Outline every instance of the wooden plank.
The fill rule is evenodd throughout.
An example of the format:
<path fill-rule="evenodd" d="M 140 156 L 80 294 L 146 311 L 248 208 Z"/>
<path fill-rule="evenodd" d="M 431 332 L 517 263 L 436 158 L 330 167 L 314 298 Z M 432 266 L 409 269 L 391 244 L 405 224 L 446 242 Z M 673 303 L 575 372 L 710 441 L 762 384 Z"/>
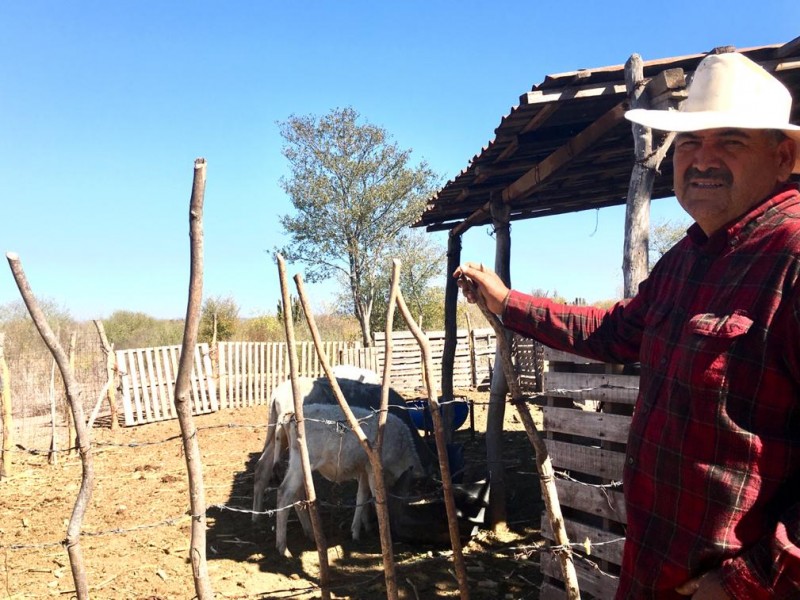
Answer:
<path fill-rule="evenodd" d="M 577 574 L 579 587 L 581 594 L 590 594 L 599 599 L 604 600 L 614 598 L 618 585 L 618 577 L 602 571 L 588 559 L 582 558 L 580 554 L 574 553 L 574 559 L 575 569 Z M 550 552 L 544 551 L 541 555 L 540 562 L 542 574 L 557 580 L 563 581 L 560 564 L 557 558 Z"/>
<path fill-rule="evenodd" d="M 568 538 L 572 544 L 581 544 L 580 551 L 586 555 L 586 549 L 590 550 L 588 555 L 596 559 L 610 562 L 618 566 L 622 565 L 622 557 L 624 542 L 624 536 L 595 527 L 567 518 L 564 523 Z M 555 540 L 550 522 L 545 513 L 543 513 L 541 533 L 544 538 L 555 544 Z"/>
<path fill-rule="evenodd" d="M 213 367 L 211 359 L 210 348 L 208 344 L 204 343 L 202 346 L 202 354 L 203 376 L 205 382 L 206 390 L 209 400 L 209 409 L 211 412 L 215 412 L 219 410 L 219 405 L 216 393 L 216 389 L 213 383 Z"/>
<path fill-rule="evenodd" d="M 157 350 L 159 349 L 154 349 L 155 355 L 155 361 L 154 361 L 156 380 L 158 401 L 162 414 L 167 418 L 171 417 L 171 398 L 167 391 L 164 378 L 162 353 Z"/>
<path fill-rule="evenodd" d="M 614 521 L 622 524 L 626 524 L 626 513 L 623 494 L 620 488 L 601 487 L 568 480 L 557 477 L 556 485 L 560 503 L 580 511 Z"/>
<path fill-rule="evenodd" d="M 590 446 L 585 446 L 552 440 L 547 440 L 546 443 L 551 459 L 556 470 L 563 469 L 570 471 L 574 471 L 614 481 L 621 481 L 625 455 L 621 453 Z"/>
<path fill-rule="evenodd" d="M 145 422 L 145 418 L 143 412 L 143 405 L 141 401 L 141 388 L 139 374 L 137 368 L 137 361 L 136 357 L 137 353 L 134 349 L 130 353 L 130 360 L 128 365 L 131 376 L 131 380 L 133 393 L 133 402 L 136 409 L 137 421 L 135 422 Z"/>
<path fill-rule="evenodd" d="M 154 420 L 154 416 L 151 404 L 149 389 L 150 383 L 148 379 L 145 364 L 145 353 L 147 349 L 139 349 L 135 351 L 136 359 L 136 363 L 139 379 L 141 386 L 141 399 L 146 420 L 149 422 Z"/>
<path fill-rule="evenodd" d="M 132 383 L 130 373 L 130 368 L 128 364 L 128 351 L 118 350 L 116 354 L 117 365 L 121 375 L 122 395 L 123 410 L 125 425 L 129 426 L 134 424 L 135 420 L 133 409 L 131 394 Z"/>
<path fill-rule="evenodd" d="M 544 392 L 547 396 L 568 397 L 585 400 L 594 400 L 634 404 L 638 395 L 639 377 L 634 375 L 572 373 L 547 371 L 543 374 Z"/>
<path fill-rule="evenodd" d="M 144 352 L 144 366 L 146 373 L 146 377 L 149 390 L 151 406 L 154 420 L 161 420 L 163 419 L 158 392 L 157 379 L 156 381 L 153 354 L 153 348 L 147 348 Z"/>
<path fill-rule="evenodd" d="M 613 442 L 626 443 L 630 427 L 631 417 L 623 415 L 617 415 L 600 412 L 590 412 L 577 409 L 543 407 L 543 428 L 548 431 L 571 434 Z"/>
<path fill-rule="evenodd" d="M 563 362 L 580 364 L 591 363 L 595 364 L 601 362 L 594 359 L 586 358 L 570 353 L 564 351 L 558 350 L 544 346 L 543 349 L 543 359 L 547 361 L 556 362 Z"/>
<path fill-rule="evenodd" d="M 172 407 L 171 414 L 175 417 L 177 417 L 177 412 L 174 406 L 174 385 L 177 378 L 178 358 L 180 348 L 177 346 L 163 348 L 165 372 L 167 372 L 166 379 Z"/>

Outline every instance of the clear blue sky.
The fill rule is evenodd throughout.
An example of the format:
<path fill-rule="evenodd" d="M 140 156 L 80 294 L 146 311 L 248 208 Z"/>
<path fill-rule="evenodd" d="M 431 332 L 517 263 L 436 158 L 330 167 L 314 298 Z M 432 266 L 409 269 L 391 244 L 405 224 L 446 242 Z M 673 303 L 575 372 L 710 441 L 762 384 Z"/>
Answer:
<path fill-rule="evenodd" d="M 721 45 L 750 46 L 786 42 L 799 34 L 800 3 L 796 0 L 660 3 L 453 1 L 175 1 L 161 0 L 77 1 L 3 0 L 0 13 L 0 250 L 18 252 L 34 293 L 69 310 L 78 319 L 104 318 L 120 308 L 160 317 L 184 317 L 189 273 L 188 206 L 195 157 L 209 161 L 205 206 L 205 296 L 233 296 L 245 317 L 273 311 L 279 297 L 277 271 L 268 252 L 285 242 L 277 216 L 293 210 L 277 181 L 288 172 L 276 123 L 294 114 L 324 114 L 334 107 L 353 106 L 367 121 L 385 127 L 401 147 L 413 149 L 414 161 L 424 158 L 445 180 L 453 178 L 494 136 L 494 129 L 524 93 L 548 74 L 623 63 L 634 51 L 647 60 L 706 51 Z M 593 300 L 619 296 L 624 209 L 613 209 L 515 223 L 512 228 L 514 286 L 525 291 L 538 288 Z M 492 262 L 493 243 L 483 227 L 465 235 L 463 259 Z M 6 261 L 0 267 L 0 305 L 20 298 Z M 672 200 L 653 203 L 653 219 L 684 217 Z M 307 286 L 318 308 L 328 299 L 332 285 Z M 302 268 L 289 264 L 290 276 Z"/>

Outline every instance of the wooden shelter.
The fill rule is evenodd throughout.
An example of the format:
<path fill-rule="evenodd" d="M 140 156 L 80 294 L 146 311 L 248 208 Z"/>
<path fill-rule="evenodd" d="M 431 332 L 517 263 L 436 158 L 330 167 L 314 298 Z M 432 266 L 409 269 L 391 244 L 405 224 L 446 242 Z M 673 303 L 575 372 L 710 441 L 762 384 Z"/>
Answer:
<path fill-rule="evenodd" d="M 630 124 L 623 115 L 630 108 L 678 108 L 694 70 L 707 53 L 646 61 L 633 54 L 626 64 L 550 75 L 525 94 L 495 130 L 495 138 L 469 161 L 469 165 L 432 197 L 416 225 L 431 231 L 449 230 L 447 273 L 452 273 L 460 262 L 461 235 L 473 226 L 493 225 L 496 241 L 495 270 L 510 285 L 510 221 L 626 204 L 625 243 L 622 249 L 626 296 L 631 296 L 647 272 L 647 246 L 650 198 L 672 197 L 671 135 Z M 550 357 L 551 365 L 570 365 L 565 376 L 575 378 L 633 377 L 633 386 L 626 383 L 615 386 L 624 391 L 609 398 L 606 390 L 586 393 L 584 388 L 566 399 L 562 389 L 547 391 L 548 373 L 544 374 L 545 424 L 559 423 L 547 447 L 554 461 L 561 461 L 561 468 L 579 471 L 599 487 L 593 492 L 565 481 L 558 491 L 568 496 L 572 534 L 606 551 L 578 574 L 582 589 L 597 598 L 612 597 L 620 561 L 625 519 L 621 496 L 611 503 L 611 492 L 602 487 L 618 476 L 608 465 L 622 462 L 627 428 L 638 382 L 636 375 L 623 375 L 623 366 L 585 364 L 580 358 Z M 502 425 L 507 389 L 502 371 L 496 368 L 492 382 L 486 437 L 493 492 L 489 513 L 491 523 L 505 521 L 505 500 L 502 453 Z M 712 52 L 740 51 L 772 73 L 789 88 L 795 100 L 791 120 L 800 124 L 800 37 L 787 43 L 737 50 L 731 47 L 716 48 Z M 445 324 L 446 336 L 442 361 L 442 392 L 445 399 L 453 395 L 451 354 L 455 352 L 457 290 L 454 279 L 447 277 Z M 588 400 L 604 400 L 607 412 L 619 413 L 595 423 L 559 412 Z M 560 597 L 558 575 L 543 555 L 542 566 L 546 579 L 541 598 Z M 560 396 L 560 404 L 549 400 Z"/>

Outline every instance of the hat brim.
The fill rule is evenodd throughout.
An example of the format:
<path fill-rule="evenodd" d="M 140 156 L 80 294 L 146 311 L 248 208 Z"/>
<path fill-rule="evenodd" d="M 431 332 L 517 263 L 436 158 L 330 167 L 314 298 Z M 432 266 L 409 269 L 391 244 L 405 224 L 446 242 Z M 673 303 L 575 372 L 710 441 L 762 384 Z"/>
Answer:
<path fill-rule="evenodd" d="M 792 173 L 800 173 L 800 126 L 761 118 L 754 118 L 747 115 L 739 116 L 713 111 L 684 112 L 676 110 L 661 110 L 633 109 L 625 112 L 625 118 L 635 123 L 654 129 L 679 133 L 724 128 L 755 129 L 770 129 L 782 131 L 795 142 L 797 149 L 796 161 Z"/>

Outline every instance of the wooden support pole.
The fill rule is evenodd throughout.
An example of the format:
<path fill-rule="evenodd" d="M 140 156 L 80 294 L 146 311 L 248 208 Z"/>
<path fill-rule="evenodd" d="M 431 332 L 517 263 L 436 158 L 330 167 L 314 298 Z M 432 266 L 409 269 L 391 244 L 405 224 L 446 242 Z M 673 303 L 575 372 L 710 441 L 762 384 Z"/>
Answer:
<path fill-rule="evenodd" d="M 276 257 L 278 266 L 283 308 L 282 313 L 287 344 L 290 376 L 295 414 L 297 437 L 300 453 L 308 511 L 317 548 L 319 562 L 321 595 L 324 600 L 330 600 L 330 581 L 327 549 L 327 545 L 319 513 L 306 439 L 303 411 L 303 399 L 298 388 L 298 360 L 295 342 L 294 326 L 291 299 L 286 278 L 285 261 L 279 253 Z M 286 510 L 289 507 L 277 507 Z"/>
<path fill-rule="evenodd" d="M 66 389 L 67 400 L 70 408 L 75 426 L 82 467 L 81 484 L 67 529 L 65 544 L 68 552 L 75 588 L 75 594 L 79 600 L 89 600 L 88 581 L 80 541 L 82 522 L 91 500 L 94 482 L 94 470 L 90 436 L 85 423 L 80 387 L 69 364 L 69 359 L 51 328 L 29 285 L 19 258 L 14 252 L 8 252 L 7 257 L 11 270 L 28 311 L 43 340 L 48 347 L 61 373 Z"/>
<path fill-rule="evenodd" d="M 509 387 L 505 370 L 495 368 L 492 373 L 486 429 L 486 446 L 488 467 L 492 488 L 489 504 L 489 521 L 494 531 L 498 532 L 507 529 L 507 523 L 505 477 L 505 464 L 503 458 L 503 429 L 506 399 Z M 510 213 L 510 205 L 495 201 L 492 205 L 492 215 L 495 237 L 495 261 L 494 270 L 507 286 L 511 287 L 510 274 L 510 255 L 511 247 L 509 217 Z M 494 365 L 500 364 L 501 338 L 497 337 Z M 503 332 L 503 336 L 507 335 L 510 343 L 510 332 Z"/>
<path fill-rule="evenodd" d="M 557 555 L 562 568 L 568 600 L 580 600 L 580 595 L 577 577 L 572 556 L 573 554 L 567 534 L 555 483 L 555 474 L 544 439 L 536 427 L 531 415 L 525 398 L 515 376 L 512 358 L 511 345 L 504 329 L 497 316 L 488 310 L 480 295 L 476 294 L 482 312 L 495 331 L 500 358 L 501 369 L 505 374 L 511 394 L 511 401 L 516 408 L 535 453 L 541 488 L 547 514 L 557 545 L 553 550 Z"/>
<path fill-rule="evenodd" d="M 653 185 L 658 168 L 674 138 L 674 134 L 667 134 L 658 148 L 653 152 L 653 137 L 651 129 L 634 123 L 632 126 L 635 160 L 631 175 L 626 205 L 625 234 L 622 265 L 624 286 L 624 298 L 631 298 L 637 293 L 639 284 L 647 277 L 649 271 L 648 257 L 650 214 L 650 202 Z M 632 54 L 625 65 L 625 77 L 631 108 L 649 108 L 648 96 L 645 92 L 642 58 L 637 54 Z M 677 85 L 684 80 L 673 72 L 666 85 Z"/>
<path fill-rule="evenodd" d="M 331 369 L 330 361 L 324 352 L 318 329 L 306 295 L 301 277 L 296 275 L 295 280 L 305 317 L 322 367 L 330 383 L 333 392 L 352 429 L 368 458 L 374 479 L 375 489 L 375 506 L 379 529 L 387 600 L 397 600 L 399 596 L 391 532 L 388 502 L 382 459 L 383 439 L 389 406 L 389 394 L 391 374 L 391 358 L 392 326 L 394 315 L 394 302 L 399 290 L 399 270 L 395 267 L 392 277 L 386 321 L 385 350 L 386 350 L 376 437 L 371 443 L 351 410 Z"/>
<path fill-rule="evenodd" d="M 445 433 L 447 443 L 452 442 L 453 429 L 451 425 L 453 421 L 453 406 L 451 402 L 454 398 L 453 376 L 455 357 L 457 346 L 457 311 L 458 289 L 456 279 L 451 276 L 461 262 L 461 235 L 452 235 L 448 237 L 447 260 L 447 271 L 445 293 L 445 334 L 442 358 L 441 377 L 442 400 L 445 404 L 444 411 L 444 420 L 447 425 Z"/>
<path fill-rule="evenodd" d="M 189 214 L 190 228 L 190 277 L 186 316 L 180 358 L 175 382 L 174 403 L 180 426 L 184 454 L 187 466 L 190 499 L 191 523 L 190 559 L 197 600 L 212 600 L 214 595 L 208 571 L 206 552 L 206 541 L 207 519 L 201 455 L 196 427 L 193 422 L 191 400 L 191 377 L 202 306 L 203 272 L 203 207 L 206 176 L 206 160 L 198 157 L 195 162 Z"/>
<path fill-rule="evenodd" d="M 447 517 L 455 570 L 459 588 L 461 600 L 469 600 L 470 595 L 466 568 L 463 556 L 457 513 L 452 487 L 452 482 L 448 459 L 447 447 L 438 398 L 432 376 L 427 381 L 428 408 L 432 419 L 442 482 L 443 494 Z M 428 373 L 433 373 L 432 361 L 429 340 L 415 322 L 403 298 L 402 293 L 398 290 L 396 298 L 398 308 L 406 321 L 409 328 L 419 344 L 424 364 Z M 395 270 L 399 270 L 399 262 L 394 260 Z"/>

